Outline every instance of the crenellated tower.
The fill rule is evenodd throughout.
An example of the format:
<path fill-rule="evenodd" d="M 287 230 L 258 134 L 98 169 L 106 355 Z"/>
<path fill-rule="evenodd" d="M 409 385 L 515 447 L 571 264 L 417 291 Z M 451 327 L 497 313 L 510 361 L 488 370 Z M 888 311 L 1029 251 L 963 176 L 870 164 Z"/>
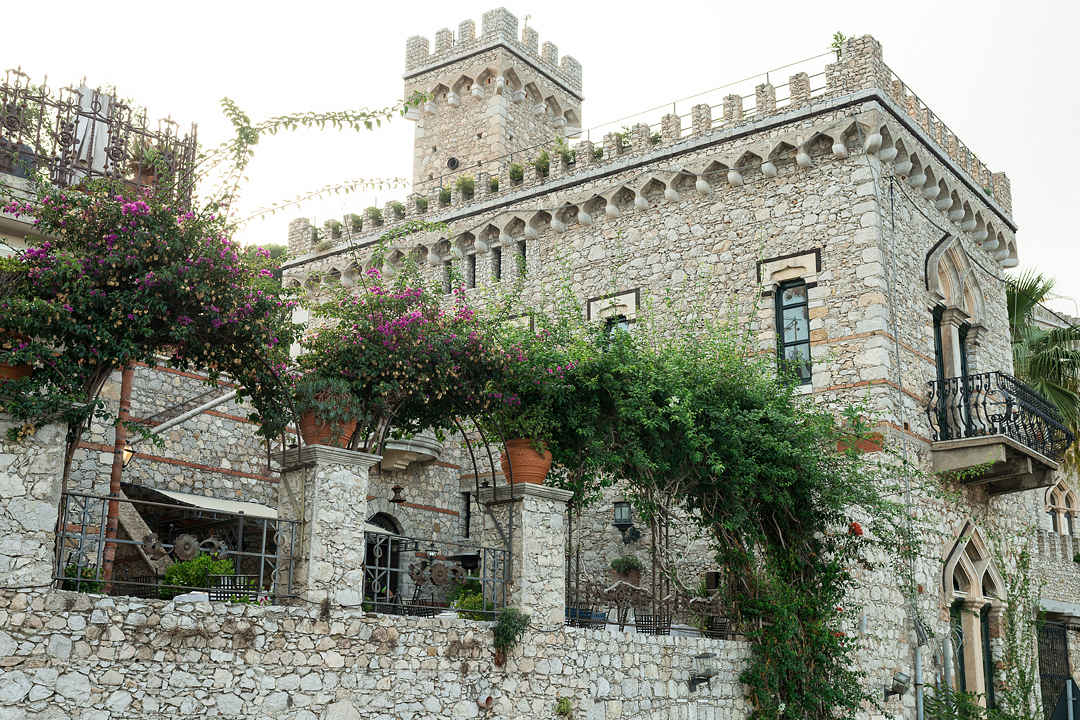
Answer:
<path fill-rule="evenodd" d="M 538 32 L 528 26 L 518 31 L 518 19 L 504 8 L 484 12 L 479 36 L 471 19 L 459 24 L 456 37 L 449 28 L 437 31 L 433 51 L 426 37 L 414 36 L 407 40 L 405 83 L 406 98 L 419 90 L 431 98 L 409 117 L 416 121 L 414 148 L 414 190 L 424 195 L 441 186 L 449 187 L 458 175 L 469 173 L 474 177 L 496 158 L 521 151 L 523 164 L 533 158 L 529 151 L 539 145 L 550 145 L 556 136 L 573 137 L 581 129 L 582 66 L 571 56 L 559 57 L 558 47 L 547 41 L 540 46 Z"/>

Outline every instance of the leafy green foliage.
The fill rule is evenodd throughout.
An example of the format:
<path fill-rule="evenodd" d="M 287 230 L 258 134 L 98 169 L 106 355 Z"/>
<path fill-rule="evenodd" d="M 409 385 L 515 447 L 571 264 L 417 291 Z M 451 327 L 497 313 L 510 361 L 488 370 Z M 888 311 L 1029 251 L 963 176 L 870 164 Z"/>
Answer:
<path fill-rule="evenodd" d="M 324 223 L 324 228 L 328 237 L 335 240 L 341 238 L 343 229 L 343 226 L 341 222 L 336 220 L 329 220 Z"/>
<path fill-rule="evenodd" d="M 420 196 L 415 199 L 417 211 L 421 213 L 427 212 L 428 208 L 428 202 L 427 198 Z"/>
<path fill-rule="evenodd" d="M 64 579 L 61 584 L 61 589 L 89 593 L 101 593 L 104 587 L 104 582 L 96 580 L 98 569 L 92 566 L 79 567 L 73 562 L 64 567 Z"/>
<path fill-rule="evenodd" d="M 444 187 L 440 187 L 439 192 L 438 198 L 441 206 L 446 206 L 450 204 L 451 200 L 451 189 Z"/>
<path fill-rule="evenodd" d="M 211 575 L 235 575 L 235 567 L 231 558 L 220 558 L 214 555 L 206 553 L 202 553 L 189 560 L 172 564 L 166 569 L 160 593 L 163 599 L 171 599 L 176 596 L 191 591 L 190 588 L 203 589 L 209 589 Z"/>
<path fill-rule="evenodd" d="M 388 205 L 392 212 L 395 219 L 403 219 L 405 215 L 405 205 L 399 201 L 391 201 Z"/>
<path fill-rule="evenodd" d="M 612 570 L 621 575 L 627 575 L 633 572 L 640 572 L 644 569 L 641 562 L 636 556 L 630 555 L 620 557 L 616 558 L 611 561 L 610 566 Z"/>
<path fill-rule="evenodd" d="M 511 182 L 515 184 L 522 183 L 524 176 L 524 170 L 523 166 L 517 163 L 511 163 L 508 171 Z"/>
<path fill-rule="evenodd" d="M 565 718 L 571 718 L 573 715 L 573 705 L 571 699 L 567 697 L 559 697 L 554 708 L 555 715 Z"/>
<path fill-rule="evenodd" d="M 838 63 L 842 58 L 842 53 L 844 45 L 848 37 L 841 32 L 838 31 L 833 34 L 830 49 L 835 53 Z"/>
<path fill-rule="evenodd" d="M 599 160 L 603 159 L 604 155 L 604 148 L 601 146 L 597 146 L 593 148 L 592 154 L 593 160 Z"/>
<path fill-rule="evenodd" d="M 520 610 L 512 607 L 506 607 L 499 611 L 496 622 L 493 627 L 494 643 L 495 649 L 505 654 L 510 652 L 518 643 L 528 628 L 531 618 Z"/>
<path fill-rule="evenodd" d="M 1034 576 L 1030 554 L 1026 549 L 1022 549 L 1010 558 L 1012 562 L 1006 562 L 1000 553 L 995 553 L 996 566 L 1005 569 L 1003 580 L 1005 585 L 1005 606 L 1001 622 L 1001 681 L 995 692 L 996 708 L 986 716 L 991 720 L 1044 720 L 1040 699 L 1040 681 L 1037 641 L 1041 610 L 1040 596 L 1041 584 Z"/>
<path fill-rule="evenodd" d="M 345 218 L 351 233 L 355 234 L 361 232 L 363 227 L 363 218 L 361 215 L 354 213 L 349 213 Z"/>
<path fill-rule="evenodd" d="M 489 192 L 493 193 L 497 192 L 499 188 L 499 180 L 497 176 L 491 176 L 489 180 Z"/>
<path fill-rule="evenodd" d="M 572 165 L 576 160 L 576 150 L 571 149 L 565 137 L 557 135 L 555 143 L 555 152 L 561 159 L 564 166 Z"/>
<path fill-rule="evenodd" d="M 485 603 L 482 592 L 478 591 L 465 591 L 461 593 L 450 603 L 451 607 L 458 611 L 458 615 L 463 618 L 473 620 L 485 620 L 489 619 L 489 615 L 485 611 L 490 611 L 493 607 L 491 603 Z"/>
<path fill-rule="evenodd" d="M 987 711 L 979 702 L 979 697 L 971 693 L 955 691 L 945 686 L 941 686 L 926 693 L 924 697 L 924 711 L 928 720 L 987 720 Z"/>
<path fill-rule="evenodd" d="M 378 208 L 374 206 L 370 206 L 365 209 L 365 217 L 375 226 L 381 226 L 384 220 L 382 211 Z"/>
<path fill-rule="evenodd" d="M 294 388 L 294 409 L 299 414 L 313 412 L 317 423 L 331 426 L 334 436 L 340 436 L 344 426 L 357 418 L 362 410 L 352 397 L 350 384 L 342 378 L 325 376 L 317 372 L 310 372 L 296 380 Z"/>

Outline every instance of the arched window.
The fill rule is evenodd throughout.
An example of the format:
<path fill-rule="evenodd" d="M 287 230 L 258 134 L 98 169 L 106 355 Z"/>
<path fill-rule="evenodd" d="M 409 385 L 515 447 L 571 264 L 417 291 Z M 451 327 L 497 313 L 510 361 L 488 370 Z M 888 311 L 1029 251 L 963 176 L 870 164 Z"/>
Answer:
<path fill-rule="evenodd" d="M 1077 514 L 1080 510 L 1080 502 L 1074 489 L 1066 485 L 1063 481 L 1059 481 L 1056 485 L 1048 489 L 1046 495 L 1046 511 L 1050 517 L 1053 531 L 1062 535 L 1074 536 L 1074 524 Z"/>
<path fill-rule="evenodd" d="M 955 688 L 976 695 L 988 707 L 994 707 L 994 667 L 991 658 L 991 634 L 992 614 L 1001 610 L 1004 598 L 1004 582 L 993 562 L 981 532 L 969 521 L 962 530 L 946 558 L 943 573 L 944 597 L 949 608 L 952 628 L 951 639 L 953 643 L 953 683 Z"/>

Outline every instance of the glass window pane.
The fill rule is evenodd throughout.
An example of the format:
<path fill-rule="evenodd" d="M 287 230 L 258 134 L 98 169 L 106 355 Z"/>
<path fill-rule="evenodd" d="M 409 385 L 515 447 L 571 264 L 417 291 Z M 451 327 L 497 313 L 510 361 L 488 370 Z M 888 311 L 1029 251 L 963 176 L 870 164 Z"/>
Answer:
<path fill-rule="evenodd" d="M 806 289 L 806 285 L 799 285 L 791 287 L 785 288 L 782 294 L 782 304 L 785 306 L 807 302 Z"/>
<path fill-rule="evenodd" d="M 790 371 L 795 373 L 803 382 L 810 381 L 811 377 L 811 368 L 810 349 L 808 344 L 801 344 L 797 345 L 784 347 L 784 359 Z"/>
<path fill-rule="evenodd" d="M 785 343 L 809 340 L 808 314 L 805 307 L 796 307 L 783 309 L 783 339 Z"/>

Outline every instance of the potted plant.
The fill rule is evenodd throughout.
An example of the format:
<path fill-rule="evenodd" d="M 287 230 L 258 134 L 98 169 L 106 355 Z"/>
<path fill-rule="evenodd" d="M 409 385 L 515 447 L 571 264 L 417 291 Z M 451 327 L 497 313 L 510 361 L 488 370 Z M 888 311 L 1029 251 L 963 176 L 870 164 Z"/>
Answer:
<path fill-rule="evenodd" d="M 26 337 L 13 328 L 6 329 L 0 326 L 0 380 L 15 380 L 24 378 L 30 375 L 32 371 L 31 358 L 28 353 Z M 0 310 L 5 309 L 6 304 L 5 300 L 19 296 L 27 287 L 29 280 L 25 265 L 18 257 L 0 256 Z"/>
<path fill-rule="evenodd" d="M 135 146 L 131 165 L 131 169 L 134 174 L 134 183 L 139 186 L 156 186 L 160 175 L 165 171 L 164 157 L 160 150 L 153 146 L 144 143 L 140 143 Z"/>
<path fill-rule="evenodd" d="M 370 206 L 365 209 L 365 217 L 375 226 L 381 226 L 384 222 L 382 211 L 374 206 Z"/>
<path fill-rule="evenodd" d="M 534 167 L 538 176 L 539 177 L 543 178 L 548 176 L 550 169 L 550 156 L 546 149 L 541 151 L 534 161 Z"/>
<path fill-rule="evenodd" d="M 640 560 L 631 554 L 613 559 L 610 564 L 611 569 L 616 577 L 620 580 L 627 582 L 633 585 L 639 585 L 641 581 L 641 575 L 643 570 L 643 566 Z"/>
<path fill-rule="evenodd" d="M 346 220 L 349 226 L 350 232 L 353 234 L 357 234 L 361 232 L 363 227 L 363 217 L 360 215 L 355 213 L 346 214 Z"/>
<path fill-rule="evenodd" d="M 347 448 L 357 425 L 358 414 L 348 381 L 341 378 L 329 377 L 310 371 L 297 381 L 294 391 L 295 409 L 300 415 L 300 433 L 306 445 L 335 445 Z"/>
<path fill-rule="evenodd" d="M 523 166 L 517 163 L 511 163 L 509 167 L 509 178 L 513 184 L 519 184 L 523 181 L 524 175 L 524 171 Z"/>
<path fill-rule="evenodd" d="M 428 199 L 422 196 L 416 196 L 415 203 L 417 212 L 422 213 L 426 213 L 428 209 Z"/>
<path fill-rule="evenodd" d="M 498 192 L 499 188 L 499 180 L 497 176 L 491 176 L 489 180 L 489 192 L 494 193 Z"/>
<path fill-rule="evenodd" d="M 475 181 L 473 177 L 469 175 L 462 175 L 457 180 L 455 185 L 461 196 L 465 200 L 471 200 L 475 193 Z"/>
<path fill-rule="evenodd" d="M 450 189 L 445 187 L 441 187 L 439 191 L 438 199 L 441 206 L 446 206 L 450 204 L 451 200 L 451 193 Z"/>

